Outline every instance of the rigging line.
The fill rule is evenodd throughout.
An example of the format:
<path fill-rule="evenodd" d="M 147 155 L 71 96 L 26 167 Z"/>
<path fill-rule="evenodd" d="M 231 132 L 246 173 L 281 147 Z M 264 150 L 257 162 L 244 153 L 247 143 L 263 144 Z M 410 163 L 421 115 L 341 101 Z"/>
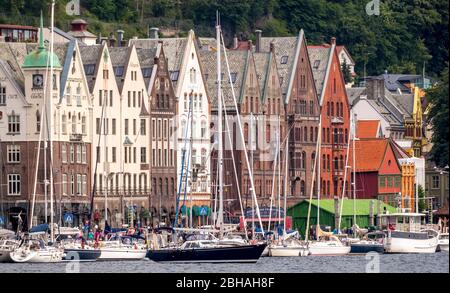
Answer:
<path fill-rule="evenodd" d="M 102 109 L 99 127 L 98 128 L 98 138 L 96 148 L 96 162 L 94 170 L 94 178 L 93 187 L 91 191 L 91 202 L 89 218 L 91 222 L 91 226 L 92 225 L 92 221 L 94 202 L 94 197 L 97 186 L 97 176 L 98 166 L 100 162 L 100 148 L 102 132 L 103 125 L 106 109 L 106 98 L 102 105 Z M 100 101 L 103 97 L 99 97 Z M 104 96 L 103 93 L 102 96 Z"/>
<path fill-rule="evenodd" d="M 343 207 L 344 203 L 345 189 L 347 181 L 348 169 L 350 169 L 346 166 L 348 166 L 349 159 L 350 143 L 351 140 L 350 140 L 348 136 L 346 160 L 345 165 L 343 186 L 342 187 L 342 195 L 340 203 L 340 212 L 339 216 L 338 227 L 337 226 L 338 232 L 339 232 L 341 228 L 342 218 Z"/>
<path fill-rule="evenodd" d="M 189 134 L 188 130 L 189 128 L 188 123 L 190 116 L 194 114 L 189 110 L 187 119 L 184 137 L 184 145 L 182 151 L 183 152 L 182 157 L 181 167 L 180 174 L 180 180 L 178 189 L 177 193 L 176 206 L 176 213 L 174 221 L 173 227 L 177 227 L 178 223 L 179 209 L 179 203 L 181 195 L 181 191 L 183 182 L 184 170 L 184 166 L 186 157 L 187 139 L 188 134 Z M 192 98 L 190 101 L 189 109 L 191 109 Z"/>
<path fill-rule="evenodd" d="M 32 204 L 30 214 L 29 225 L 29 229 L 31 229 L 33 225 L 33 221 L 34 213 L 35 206 L 38 176 L 38 172 L 40 157 L 41 142 L 43 134 L 42 119 L 43 121 L 42 115 L 41 117 L 41 125 L 39 133 L 39 138 L 37 150 L 37 157 L 35 170 L 34 183 L 33 191 Z M 44 94 L 44 98 L 43 103 L 41 109 L 41 114 L 46 116 L 46 107 L 47 94 L 46 96 L 47 91 L 47 87 L 48 75 L 49 75 L 48 70 L 50 59 L 51 58 L 47 57 L 46 72 L 45 77 L 45 81 L 43 90 Z"/>
<path fill-rule="evenodd" d="M 233 151 L 231 151 L 233 166 L 238 194 L 241 212 L 243 219 L 244 227 L 244 231 L 246 240 L 248 240 L 247 227 L 246 228 L 247 225 L 245 216 L 242 203 L 241 192 L 239 186 L 238 174 L 237 171 L 235 159 Z M 225 123 L 229 140 L 231 145 L 233 143 L 230 132 L 226 107 L 224 109 L 225 119 Z M 222 101 L 225 105 L 225 101 L 224 96 L 222 91 Z"/>
<path fill-rule="evenodd" d="M 316 177 L 316 168 L 319 169 L 320 167 L 320 159 L 319 146 L 321 138 L 321 133 L 322 129 L 321 124 L 321 117 L 320 115 L 319 122 L 319 126 L 316 146 L 315 155 L 312 178 L 312 182 L 310 192 L 309 204 L 308 209 L 308 213 L 305 234 L 305 241 L 308 242 L 309 234 L 310 217 L 311 215 L 312 201 L 314 190 L 314 182 L 315 180 L 318 185 L 318 181 Z"/>
<path fill-rule="evenodd" d="M 239 130 L 241 140 L 244 141 L 244 135 L 242 129 L 242 125 L 240 117 L 239 106 L 238 108 L 236 96 L 234 88 L 232 81 L 230 68 L 227 55 L 226 53 L 226 49 L 224 40 L 223 35 L 224 34 L 220 33 L 220 36 L 224 50 L 224 55 L 226 63 L 229 81 L 231 85 L 231 90 L 233 98 L 233 102 L 236 110 L 238 123 L 240 132 Z M 264 230 L 260 213 L 259 205 L 257 201 L 256 193 L 255 188 L 253 177 L 253 173 L 250 167 L 250 164 L 247 152 L 245 151 L 244 151 L 246 163 L 249 168 L 249 174 L 250 182 L 252 190 L 252 196 L 255 202 L 257 213 L 258 218 L 261 229 L 261 231 L 264 235 Z"/>
<path fill-rule="evenodd" d="M 277 144 L 275 156 L 274 161 L 273 174 L 272 183 L 272 187 L 270 200 L 269 217 L 268 227 L 268 231 L 270 231 L 272 215 L 273 196 L 275 191 L 276 172 L 277 162 L 278 161 L 279 147 L 280 142 L 281 141 L 277 140 Z M 279 134 L 279 127 L 276 133 L 277 134 Z"/>

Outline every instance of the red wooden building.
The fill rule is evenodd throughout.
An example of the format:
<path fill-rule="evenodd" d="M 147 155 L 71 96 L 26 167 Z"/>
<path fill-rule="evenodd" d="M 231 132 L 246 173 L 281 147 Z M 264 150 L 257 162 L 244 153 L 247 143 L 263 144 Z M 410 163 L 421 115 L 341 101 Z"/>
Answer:
<path fill-rule="evenodd" d="M 350 111 L 349 104 L 345 87 L 345 81 L 343 76 L 336 46 L 336 39 L 332 38 L 331 43 L 317 46 L 308 46 L 309 55 L 314 75 L 315 82 L 321 108 L 322 130 L 322 142 L 320 162 L 321 162 L 321 196 L 330 198 L 342 195 L 343 189 L 348 137 L 349 137 Z M 349 176 L 347 176 L 346 191 L 349 190 L 348 186 Z"/>
<path fill-rule="evenodd" d="M 386 138 L 368 138 L 366 139 L 360 139 L 355 141 L 355 145 L 356 155 L 355 159 L 356 163 L 356 197 L 359 199 L 379 199 L 393 206 L 397 206 L 399 193 L 401 192 L 401 169 L 395 156 L 394 150 L 391 141 Z M 351 146 L 349 162 L 353 162 L 353 149 Z"/>

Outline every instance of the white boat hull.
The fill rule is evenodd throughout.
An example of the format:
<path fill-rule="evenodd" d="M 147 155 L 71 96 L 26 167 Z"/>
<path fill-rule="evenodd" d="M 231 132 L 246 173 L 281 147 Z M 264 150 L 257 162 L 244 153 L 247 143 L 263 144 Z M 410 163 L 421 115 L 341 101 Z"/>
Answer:
<path fill-rule="evenodd" d="M 438 242 L 437 236 L 433 238 L 427 239 L 409 239 L 405 238 L 387 237 L 385 247 L 385 252 L 390 253 L 435 253 L 437 248 Z"/>
<path fill-rule="evenodd" d="M 346 255 L 350 253 L 351 247 L 340 244 L 338 244 L 334 242 L 314 242 L 309 245 L 309 251 L 311 255 L 316 256 L 329 256 L 342 255 Z"/>
<path fill-rule="evenodd" d="M 439 247 L 440 251 L 447 251 L 448 253 L 449 249 L 449 240 L 447 239 L 445 240 L 439 240 Z"/>
<path fill-rule="evenodd" d="M 305 256 L 309 255 L 309 251 L 307 248 L 303 247 L 289 247 L 279 246 L 269 247 L 269 255 L 273 257 L 292 257 Z"/>
<path fill-rule="evenodd" d="M 25 249 L 19 249 L 11 252 L 10 256 L 13 261 L 19 263 L 52 263 L 61 262 L 63 257 L 64 251 L 60 249 L 46 249 L 33 251 Z"/>
<path fill-rule="evenodd" d="M 123 249 L 117 248 L 119 249 L 111 248 L 101 248 L 101 254 L 98 260 L 140 260 L 144 259 L 147 253 L 147 251 L 146 250 L 136 249 Z"/>

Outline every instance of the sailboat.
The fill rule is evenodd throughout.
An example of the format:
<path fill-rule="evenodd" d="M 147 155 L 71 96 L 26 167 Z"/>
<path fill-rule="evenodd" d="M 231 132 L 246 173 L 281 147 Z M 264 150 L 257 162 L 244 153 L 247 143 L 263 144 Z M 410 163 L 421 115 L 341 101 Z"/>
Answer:
<path fill-rule="evenodd" d="M 284 216 L 283 234 L 281 239 L 276 242 L 269 245 L 269 256 L 276 257 L 284 257 L 307 256 L 310 254 L 307 244 L 303 243 L 299 238 L 298 233 L 293 233 L 288 235 L 286 231 L 286 213 L 285 211 Z M 288 148 L 288 139 L 289 133 L 288 133 L 285 141 L 286 145 L 285 154 L 285 176 L 287 180 L 288 174 L 287 162 Z M 287 211 L 287 185 L 285 185 L 284 195 L 284 210 Z M 276 149 L 279 151 L 279 148 Z"/>
<path fill-rule="evenodd" d="M 318 161 L 318 158 L 320 158 L 321 142 L 322 135 L 321 133 L 322 129 L 321 125 L 322 123 L 322 119 L 320 116 L 319 123 L 319 131 L 317 139 L 316 154 L 313 171 L 312 182 L 311 186 L 314 186 L 314 180 L 316 168 L 317 166 L 317 199 L 318 203 L 317 210 L 316 238 L 316 241 L 308 242 L 308 234 L 311 206 L 312 196 L 313 192 L 313 188 L 311 188 L 310 199 L 307 222 L 307 229 L 305 235 L 309 250 L 310 254 L 314 256 L 342 255 L 347 255 L 350 251 L 350 247 L 345 245 L 338 237 L 334 235 L 330 232 L 324 232 L 320 227 L 320 181 L 321 183 L 320 172 L 321 165 Z"/>
<path fill-rule="evenodd" d="M 189 239 L 180 246 L 149 250 L 147 257 L 156 262 L 173 262 L 216 263 L 256 263 L 267 245 L 265 243 L 261 244 L 249 244 L 239 241 L 230 241 L 224 238 L 223 203 L 223 186 L 224 182 L 223 163 L 223 139 L 222 135 L 223 129 L 223 102 L 221 76 L 221 39 L 222 37 L 220 24 L 218 19 L 216 27 L 217 43 L 217 65 L 218 115 L 218 167 L 218 187 L 219 207 L 216 224 L 219 228 L 219 239 Z M 228 69 L 228 75 L 231 81 L 231 76 Z M 174 224 L 177 225 L 177 220 Z"/>
<path fill-rule="evenodd" d="M 50 208 L 51 212 L 50 219 L 50 225 L 46 224 L 39 225 L 31 228 L 28 234 L 25 235 L 21 242 L 10 254 L 11 259 L 15 262 L 47 263 L 56 262 L 61 262 L 64 254 L 63 248 L 55 244 L 54 237 L 55 226 L 53 222 L 54 218 L 53 213 L 53 174 L 52 167 L 50 167 L 50 178 L 49 182 L 50 190 Z M 52 123 L 53 119 L 53 115 L 47 113 L 52 113 L 53 103 L 52 99 L 53 95 L 53 80 L 54 66 L 53 62 L 54 46 L 54 15 L 55 1 L 52 1 L 51 12 L 51 36 L 49 61 L 50 65 L 50 79 L 47 74 L 46 79 L 50 84 L 48 88 L 50 94 L 46 95 L 47 81 L 44 87 L 44 93 L 47 98 L 44 102 L 43 108 L 45 109 L 43 112 L 45 116 L 50 118 L 50 122 L 47 126 L 47 135 L 49 136 L 50 162 L 53 162 L 53 146 L 52 139 L 53 127 Z M 44 40 L 42 12 L 41 15 L 39 52 L 45 52 Z M 34 210 L 38 168 L 36 165 L 33 199 L 31 211 L 31 215 L 33 215 Z M 43 127 L 39 134 L 39 144 L 37 155 L 37 165 L 39 162 L 40 146 L 41 144 Z M 48 230 L 50 230 L 51 245 L 48 244 L 47 237 Z M 44 146 L 44 154 L 46 154 L 47 148 L 47 142 Z M 47 190 L 45 187 L 45 195 L 47 199 Z M 32 224 L 33 216 L 31 216 L 31 226 Z M 47 182 L 43 183 L 46 187 Z"/>

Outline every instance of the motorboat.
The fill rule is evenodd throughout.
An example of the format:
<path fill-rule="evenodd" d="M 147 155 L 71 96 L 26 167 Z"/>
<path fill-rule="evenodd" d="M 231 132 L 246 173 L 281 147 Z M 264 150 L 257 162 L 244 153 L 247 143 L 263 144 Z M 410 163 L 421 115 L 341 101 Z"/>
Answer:
<path fill-rule="evenodd" d="M 100 249 L 94 247 L 94 243 L 85 240 L 80 230 L 77 228 L 59 227 L 56 240 L 60 242 L 64 249 L 63 261 L 77 261 L 81 262 L 94 261 L 100 257 L 101 253 Z"/>
<path fill-rule="evenodd" d="M 184 242 L 180 247 L 164 248 L 157 250 L 149 250 L 147 257 L 156 262 L 176 262 L 199 263 L 256 263 L 267 245 L 268 244 L 243 244 L 239 245 L 233 244 L 222 244 L 217 240 L 194 240 Z"/>
<path fill-rule="evenodd" d="M 449 251 L 449 234 L 447 233 L 441 233 L 439 234 L 438 243 L 438 251 Z"/>
<path fill-rule="evenodd" d="M 326 232 L 321 229 L 319 225 L 316 225 L 316 233 L 317 241 L 313 241 L 308 243 L 308 247 L 311 255 L 316 256 L 346 255 L 350 253 L 351 247 L 345 244 L 335 235 L 331 232 Z"/>
<path fill-rule="evenodd" d="M 439 233 L 432 229 L 421 229 L 421 218 L 426 215 L 418 213 L 396 213 L 394 214 L 387 214 L 382 216 L 383 224 L 387 229 L 386 235 L 385 250 L 386 253 L 435 253 L 438 245 L 438 239 Z"/>
<path fill-rule="evenodd" d="M 141 260 L 145 258 L 147 253 L 147 246 L 144 240 L 141 238 L 130 236 L 115 236 L 106 241 L 99 242 L 99 249 L 101 253 L 98 259 L 99 261 L 110 260 Z"/>

